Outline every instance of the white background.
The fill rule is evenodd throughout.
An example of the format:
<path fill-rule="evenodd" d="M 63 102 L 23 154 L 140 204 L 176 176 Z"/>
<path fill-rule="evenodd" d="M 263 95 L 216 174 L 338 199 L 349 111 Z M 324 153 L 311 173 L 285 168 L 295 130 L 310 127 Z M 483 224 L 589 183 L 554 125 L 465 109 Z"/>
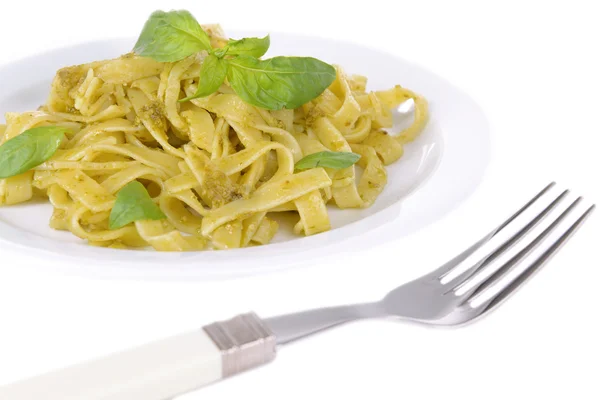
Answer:
<path fill-rule="evenodd" d="M 361 3 L 314 1 L 148 1 L 140 2 L 5 2 L 2 6 L 0 65 L 51 48 L 93 39 L 136 35 L 150 12 L 156 9 L 187 8 L 202 22 L 219 22 L 226 28 L 305 33 L 347 40 L 379 48 L 424 66 L 465 90 L 483 107 L 493 130 L 494 157 L 485 181 L 476 194 L 448 217 L 408 238 L 387 243 L 362 254 L 335 254 L 319 263 L 283 273 L 222 282 L 194 283 L 103 281 L 52 274 L 52 259 L 36 259 L 7 251 L 0 256 L 0 384 L 188 330 L 250 310 L 266 316 L 312 307 L 378 299 L 385 291 L 440 264 L 492 226 L 548 181 L 554 180 L 595 201 L 600 201 L 598 148 L 600 97 L 598 46 L 600 30 L 593 1 L 554 2 L 550 1 L 366 1 Z M 275 363 L 184 397 L 188 399 L 279 398 L 331 398 L 424 399 L 431 398 L 498 399 L 547 397 L 597 399 L 600 394 L 596 381 L 600 356 L 597 281 L 600 277 L 597 248 L 600 216 L 594 215 L 575 237 L 530 284 L 490 317 L 460 330 L 434 329 L 383 321 L 359 323 L 326 333 L 282 349 Z M 46 273 L 31 265 L 49 266 Z"/>

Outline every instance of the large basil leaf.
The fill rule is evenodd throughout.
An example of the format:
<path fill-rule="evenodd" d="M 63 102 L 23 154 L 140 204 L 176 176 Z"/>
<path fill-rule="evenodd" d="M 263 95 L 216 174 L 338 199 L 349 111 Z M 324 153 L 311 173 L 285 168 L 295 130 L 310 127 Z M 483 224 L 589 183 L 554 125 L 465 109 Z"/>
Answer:
<path fill-rule="evenodd" d="M 50 158 L 56 151 L 59 147 L 63 139 L 67 129 L 61 127 L 51 126 L 44 126 L 42 127 L 32 128 L 9 140 L 0 146 L 0 178 L 8 178 L 25 172 L 41 164 Z"/>
<path fill-rule="evenodd" d="M 336 79 L 336 70 L 330 65 L 312 57 L 276 57 L 262 61 L 249 56 L 240 56 L 229 61 L 230 65 L 227 76 L 230 84 L 236 93 L 246 102 L 262 108 L 276 110 L 284 108 L 293 109 L 306 103 L 321 94 Z"/>
<path fill-rule="evenodd" d="M 165 214 L 161 210 L 153 201 L 144 186 L 139 181 L 132 181 L 123 187 L 117 194 L 115 203 L 109 217 L 109 228 L 112 230 L 120 228 L 132 222 L 140 220 L 160 220 L 166 218 Z"/>
<path fill-rule="evenodd" d="M 226 78 L 227 70 L 227 61 L 219 58 L 211 54 L 205 58 L 201 67 L 198 88 L 194 95 L 180 100 L 181 101 L 187 101 L 196 98 L 207 96 L 217 91 Z"/>
<path fill-rule="evenodd" d="M 359 154 L 348 152 L 340 152 L 324 151 L 311 154 L 298 161 L 295 165 L 295 170 L 301 170 L 319 167 L 322 167 L 336 169 L 341 169 L 349 167 L 356 163 L 361 157 Z"/>
<path fill-rule="evenodd" d="M 133 51 L 142 56 L 149 57 L 160 62 L 174 62 L 196 53 L 202 50 L 210 50 L 211 48 L 209 37 L 189 11 L 182 10 L 166 12 L 162 11 L 155 11 L 149 18 L 144 26 L 142 31 Z"/>

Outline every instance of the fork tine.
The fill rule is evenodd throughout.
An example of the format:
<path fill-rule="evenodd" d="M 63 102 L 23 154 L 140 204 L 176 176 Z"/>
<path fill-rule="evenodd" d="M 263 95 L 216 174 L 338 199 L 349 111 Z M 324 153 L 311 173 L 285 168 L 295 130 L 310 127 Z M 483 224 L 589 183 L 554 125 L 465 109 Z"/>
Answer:
<path fill-rule="evenodd" d="M 575 207 L 582 200 L 581 196 L 574 201 L 541 233 L 536 237 L 532 241 L 497 270 L 474 288 L 471 291 L 466 301 L 468 301 L 495 284 L 516 265 L 521 261 L 542 242 Z"/>
<path fill-rule="evenodd" d="M 574 222 L 570 226 L 557 240 L 518 275 L 509 282 L 487 301 L 477 307 L 480 315 L 487 313 L 498 306 L 521 287 L 537 272 L 542 268 L 545 264 L 567 241 L 576 231 L 595 209 L 595 205 L 592 205 Z M 470 300 L 474 299 L 478 294 L 471 296 Z"/>
<path fill-rule="evenodd" d="M 457 291 L 470 282 L 470 278 L 477 273 L 482 270 L 499 256 L 509 249 L 515 244 L 525 237 L 525 235 L 542 221 L 550 211 L 552 211 L 565 197 L 569 191 L 565 190 L 538 214 L 533 219 L 517 232 L 511 236 L 508 240 L 499 245 L 490 253 L 484 257 L 467 270 L 447 283 L 452 288 L 447 291 Z"/>
<path fill-rule="evenodd" d="M 482 246 L 490 240 L 500 232 L 508 225 L 512 222 L 554 186 L 556 182 L 552 182 L 537 194 L 522 207 L 505 221 L 466 250 L 446 263 L 430 274 L 437 279 L 442 280 L 456 267 Z"/>

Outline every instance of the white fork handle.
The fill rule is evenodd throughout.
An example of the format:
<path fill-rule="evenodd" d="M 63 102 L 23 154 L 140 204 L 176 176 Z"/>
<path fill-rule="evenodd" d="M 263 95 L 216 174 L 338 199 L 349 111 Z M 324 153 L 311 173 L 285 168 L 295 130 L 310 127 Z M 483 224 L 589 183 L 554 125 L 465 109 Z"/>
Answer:
<path fill-rule="evenodd" d="M 59 400 L 83 399 L 90 400 L 163 400 L 171 397 L 175 394 L 183 393 L 221 379 L 222 375 L 222 365 L 221 352 L 205 331 L 200 330 L 145 345 L 138 348 L 80 365 L 75 366 L 29 379 L 0 389 L 0 398 L 7 400 L 29 400 L 36 399 Z"/>
<path fill-rule="evenodd" d="M 196 389 L 226 377 L 272 360 L 275 355 L 275 339 L 259 318 L 252 314 L 246 314 L 227 321 L 215 323 L 200 330 L 169 338 L 90 362 L 32 378 L 0 388 L 0 400 L 31 400 L 35 399 L 58 400 L 164 400 Z"/>

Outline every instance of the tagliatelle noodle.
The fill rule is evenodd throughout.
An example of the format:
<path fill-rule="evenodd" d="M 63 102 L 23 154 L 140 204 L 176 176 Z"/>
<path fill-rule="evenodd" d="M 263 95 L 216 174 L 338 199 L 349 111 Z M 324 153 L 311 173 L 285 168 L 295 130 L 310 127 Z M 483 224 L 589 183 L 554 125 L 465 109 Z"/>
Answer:
<path fill-rule="evenodd" d="M 62 68 L 55 76 L 47 103 L 37 111 L 6 114 L 6 125 L 0 125 L 0 144 L 31 128 L 52 125 L 66 128 L 68 133 L 59 150 L 48 160 L 31 171 L 0 181 L 0 206 L 24 203 L 38 194 L 47 197 L 54 210 L 50 219 L 50 227 L 68 231 L 94 245 L 116 248 L 151 247 L 160 251 L 188 251 L 208 248 L 223 249 L 265 244 L 271 241 L 280 226 L 273 218 L 273 213 L 294 212 L 298 218 L 293 230 L 297 235 L 312 235 L 331 229 L 327 207 L 360 208 L 371 206 L 387 184 L 386 166 L 403 156 L 403 146 L 417 137 L 427 123 L 428 109 L 426 99 L 398 85 L 386 91 L 366 92 L 367 77 L 347 75 L 336 65 L 337 79 L 320 96 L 296 109 L 272 111 L 258 108 L 244 102 L 225 82 L 215 94 L 183 103 L 178 100 L 196 93 L 199 72 L 206 53 L 200 53 L 174 63 L 162 63 L 130 54 L 115 59 Z M 167 218 L 160 221 L 138 221 L 114 230 L 109 229 L 108 219 L 119 190 L 134 179 L 142 182 Z M 294 171 L 294 164 L 307 155 L 323 151 L 355 152 L 361 156 L 357 164 L 340 170 L 319 167 L 302 171 Z M 396 136 L 387 132 L 392 125 L 392 110 L 408 100 L 414 101 L 414 123 Z M 227 40 L 218 26 L 206 27 L 214 46 L 223 46 Z M 363 171 L 357 180 L 357 167 Z"/>

